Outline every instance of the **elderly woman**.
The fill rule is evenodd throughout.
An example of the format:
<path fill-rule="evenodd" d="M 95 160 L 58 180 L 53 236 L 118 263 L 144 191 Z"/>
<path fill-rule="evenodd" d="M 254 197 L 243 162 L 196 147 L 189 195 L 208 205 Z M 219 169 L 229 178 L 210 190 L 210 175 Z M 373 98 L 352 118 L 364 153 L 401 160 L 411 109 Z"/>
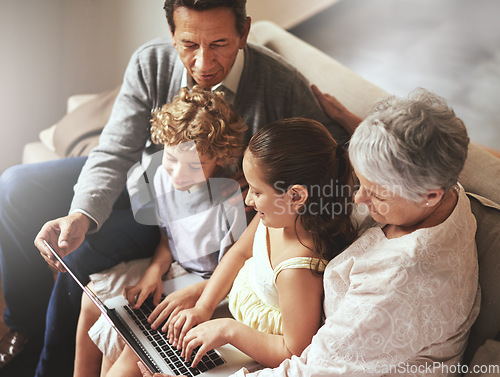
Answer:
<path fill-rule="evenodd" d="M 469 139 L 464 125 L 441 98 L 425 90 L 417 90 L 406 100 L 393 97 L 380 101 L 374 110 L 355 130 L 349 146 L 349 155 L 360 184 L 354 200 L 368 211 L 374 222 L 350 247 L 328 264 L 324 276 L 326 321 L 302 355 L 285 361 L 276 369 L 264 369 L 248 375 L 255 376 L 304 376 L 455 375 L 467 342 L 469 330 L 479 311 L 478 267 L 474 237 L 476 225 L 467 196 L 457 180 L 466 158 Z M 236 375 L 247 375 L 244 369 Z"/>

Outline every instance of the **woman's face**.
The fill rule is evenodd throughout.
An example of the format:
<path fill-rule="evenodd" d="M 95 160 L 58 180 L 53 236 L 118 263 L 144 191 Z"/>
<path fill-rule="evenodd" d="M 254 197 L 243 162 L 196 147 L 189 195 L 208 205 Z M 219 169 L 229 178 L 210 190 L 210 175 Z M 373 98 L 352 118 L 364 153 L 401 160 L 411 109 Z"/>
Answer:
<path fill-rule="evenodd" d="M 360 182 L 360 187 L 355 196 L 355 203 L 362 204 L 367 206 L 370 212 L 371 217 L 376 221 L 384 224 L 388 224 L 405 227 L 412 226 L 419 223 L 428 215 L 429 207 L 423 202 L 418 203 L 410 201 L 379 185 L 370 181 L 360 174 L 356 172 Z"/>

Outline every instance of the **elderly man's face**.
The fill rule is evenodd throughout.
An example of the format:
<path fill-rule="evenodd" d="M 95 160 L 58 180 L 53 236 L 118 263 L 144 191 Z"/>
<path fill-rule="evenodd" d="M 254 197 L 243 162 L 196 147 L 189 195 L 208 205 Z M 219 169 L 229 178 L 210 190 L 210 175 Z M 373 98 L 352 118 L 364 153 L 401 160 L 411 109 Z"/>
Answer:
<path fill-rule="evenodd" d="M 228 74 L 234 62 L 239 49 L 245 47 L 251 20 L 248 18 L 245 32 L 241 35 L 237 32 L 235 15 L 230 8 L 223 7 L 202 11 L 197 11 L 184 7 L 179 7 L 174 12 L 173 17 L 175 25 L 175 32 L 172 36 L 175 46 L 184 65 L 197 84 L 209 89 L 221 82 Z"/>

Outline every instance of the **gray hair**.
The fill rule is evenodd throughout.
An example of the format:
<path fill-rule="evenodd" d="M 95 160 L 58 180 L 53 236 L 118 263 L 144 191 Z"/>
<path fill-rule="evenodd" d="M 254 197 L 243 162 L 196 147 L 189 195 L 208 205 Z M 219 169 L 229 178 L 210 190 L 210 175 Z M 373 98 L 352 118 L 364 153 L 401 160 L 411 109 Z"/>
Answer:
<path fill-rule="evenodd" d="M 369 180 L 411 201 L 418 202 L 431 190 L 441 188 L 446 192 L 457 183 L 459 174 L 463 168 L 467 155 L 469 140 L 464 123 L 455 114 L 443 98 L 424 89 L 419 88 L 411 92 L 407 100 L 391 96 L 379 101 L 365 120 L 358 126 L 351 139 L 349 146 L 349 157 L 356 171 Z"/>
<path fill-rule="evenodd" d="M 226 7 L 232 9 L 236 18 L 236 28 L 239 34 L 243 35 L 245 28 L 247 16 L 246 9 L 246 0 L 165 0 L 164 4 L 164 8 L 168 24 L 173 35 L 175 32 L 175 25 L 173 17 L 174 10 L 180 7 L 184 7 L 198 11 L 213 9 L 220 7 Z"/>

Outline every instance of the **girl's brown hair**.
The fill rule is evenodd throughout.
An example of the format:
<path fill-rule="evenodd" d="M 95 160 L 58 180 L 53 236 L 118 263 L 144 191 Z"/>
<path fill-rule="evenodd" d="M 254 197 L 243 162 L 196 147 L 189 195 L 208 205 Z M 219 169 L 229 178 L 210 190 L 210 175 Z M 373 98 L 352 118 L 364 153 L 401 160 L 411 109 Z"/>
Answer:
<path fill-rule="evenodd" d="M 151 133 L 153 142 L 158 144 L 175 145 L 191 141 L 195 142 L 198 153 L 207 154 L 218 159 L 221 165 L 235 164 L 237 159 L 241 157 L 243 149 L 243 134 L 247 128 L 241 118 L 224 99 L 223 93 L 207 91 L 197 85 L 190 91 L 184 87 L 171 103 L 166 104 L 154 112 L 151 122 Z"/>
<path fill-rule="evenodd" d="M 308 191 L 308 199 L 297 215 L 297 220 L 312 236 L 314 248 L 313 252 L 320 258 L 331 260 L 353 242 L 358 234 L 350 218 L 353 206 L 352 197 L 353 190 L 352 179 L 352 169 L 346 151 L 339 146 L 322 124 L 313 120 L 298 118 L 291 118 L 271 123 L 257 132 L 250 141 L 247 149 L 260 167 L 265 181 L 280 193 L 284 193 L 292 186 L 298 184 L 304 186 Z"/>

